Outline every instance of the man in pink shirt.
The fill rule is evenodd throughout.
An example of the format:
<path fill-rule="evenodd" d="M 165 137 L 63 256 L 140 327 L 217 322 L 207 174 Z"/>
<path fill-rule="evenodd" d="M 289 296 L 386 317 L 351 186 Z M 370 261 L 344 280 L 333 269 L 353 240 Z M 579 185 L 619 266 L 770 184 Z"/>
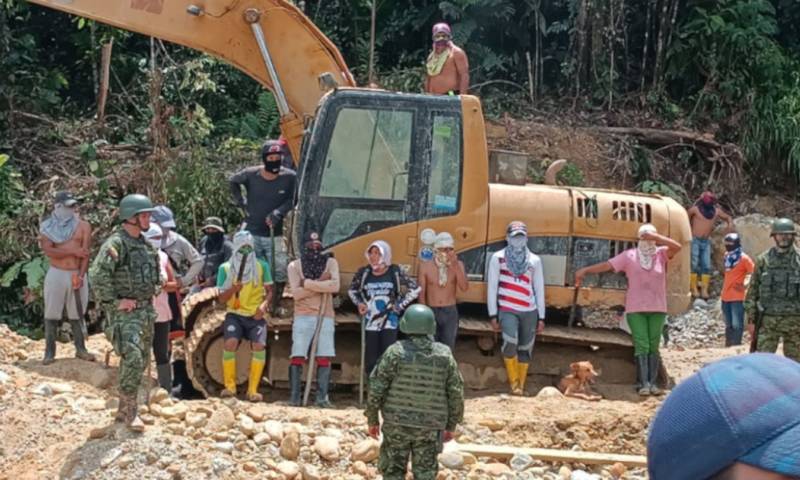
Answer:
<path fill-rule="evenodd" d="M 643 395 L 657 395 L 661 393 L 656 384 L 660 362 L 659 347 L 667 310 L 666 285 L 667 262 L 682 248 L 678 242 L 657 233 L 656 228 L 649 223 L 641 226 L 638 232 L 638 247 L 624 251 L 608 261 L 579 269 L 575 275 L 575 287 L 579 288 L 587 274 L 594 274 L 612 271 L 625 273 L 628 285 L 626 296 L 626 317 L 633 339 L 638 375 L 638 394 Z"/>

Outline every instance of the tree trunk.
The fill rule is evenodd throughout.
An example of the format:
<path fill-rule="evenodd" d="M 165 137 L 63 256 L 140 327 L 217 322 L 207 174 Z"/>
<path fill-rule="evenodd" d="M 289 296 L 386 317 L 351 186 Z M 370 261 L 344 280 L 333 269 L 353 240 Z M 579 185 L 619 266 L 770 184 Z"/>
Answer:
<path fill-rule="evenodd" d="M 111 57 L 113 46 L 113 36 L 109 41 L 109 42 L 103 45 L 101 56 L 101 70 L 98 99 L 98 110 L 97 114 L 98 124 L 101 129 L 104 125 L 105 111 L 109 88 L 110 66 Z"/>

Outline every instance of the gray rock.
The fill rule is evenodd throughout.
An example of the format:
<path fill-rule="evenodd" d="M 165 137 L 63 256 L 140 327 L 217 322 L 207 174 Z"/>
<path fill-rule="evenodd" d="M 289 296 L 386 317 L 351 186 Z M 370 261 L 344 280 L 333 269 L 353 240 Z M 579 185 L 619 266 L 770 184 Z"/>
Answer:
<path fill-rule="evenodd" d="M 461 469 L 464 465 L 464 461 L 463 457 L 460 453 L 456 452 L 446 452 L 439 455 L 439 462 L 446 468 L 453 470 Z"/>
<path fill-rule="evenodd" d="M 32 390 L 32 393 L 42 396 L 46 397 L 50 397 L 55 393 L 50 385 L 46 383 L 36 385 Z"/>
<path fill-rule="evenodd" d="M 517 453 L 513 456 L 509 462 L 510 467 L 514 470 L 518 472 L 524 471 L 533 464 L 533 458 L 526 454 Z"/>

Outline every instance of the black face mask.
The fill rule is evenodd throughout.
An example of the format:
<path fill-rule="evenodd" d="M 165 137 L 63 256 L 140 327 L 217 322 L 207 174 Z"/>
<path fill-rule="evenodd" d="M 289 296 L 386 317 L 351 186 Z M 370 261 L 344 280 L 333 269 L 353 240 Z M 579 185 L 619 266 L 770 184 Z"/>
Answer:
<path fill-rule="evenodd" d="M 273 161 L 264 160 L 264 166 L 266 171 L 273 174 L 277 174 L 280 172 L 281 164 L 281 160 Z"/>
<path fill-rule="evenodd" d="M 729 243 L 725 243 L 725 250 L 729 252 L 734 250 L 738 248 L 738 245 L 736 244 Z"/>

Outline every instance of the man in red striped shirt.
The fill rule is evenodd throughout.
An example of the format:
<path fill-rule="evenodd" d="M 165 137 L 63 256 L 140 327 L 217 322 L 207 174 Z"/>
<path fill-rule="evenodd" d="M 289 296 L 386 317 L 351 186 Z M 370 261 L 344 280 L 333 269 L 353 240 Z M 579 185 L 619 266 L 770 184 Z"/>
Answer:
<path fill-rule="evenodd" d="M 544 330 L 545 305 L 543 272 L 541 259 L 529 250 L 527 245 L 528 237 L 527 227 L 523 222 L 513 221 L 507 227 L 507 246 L 493 254 L 489 263 L 487 275 L 487 306 L 493 329 L 502 332 L 503 343 L 502 352 L 512 395 L 523 395 L 527 373 L 536 334 Z"/>

